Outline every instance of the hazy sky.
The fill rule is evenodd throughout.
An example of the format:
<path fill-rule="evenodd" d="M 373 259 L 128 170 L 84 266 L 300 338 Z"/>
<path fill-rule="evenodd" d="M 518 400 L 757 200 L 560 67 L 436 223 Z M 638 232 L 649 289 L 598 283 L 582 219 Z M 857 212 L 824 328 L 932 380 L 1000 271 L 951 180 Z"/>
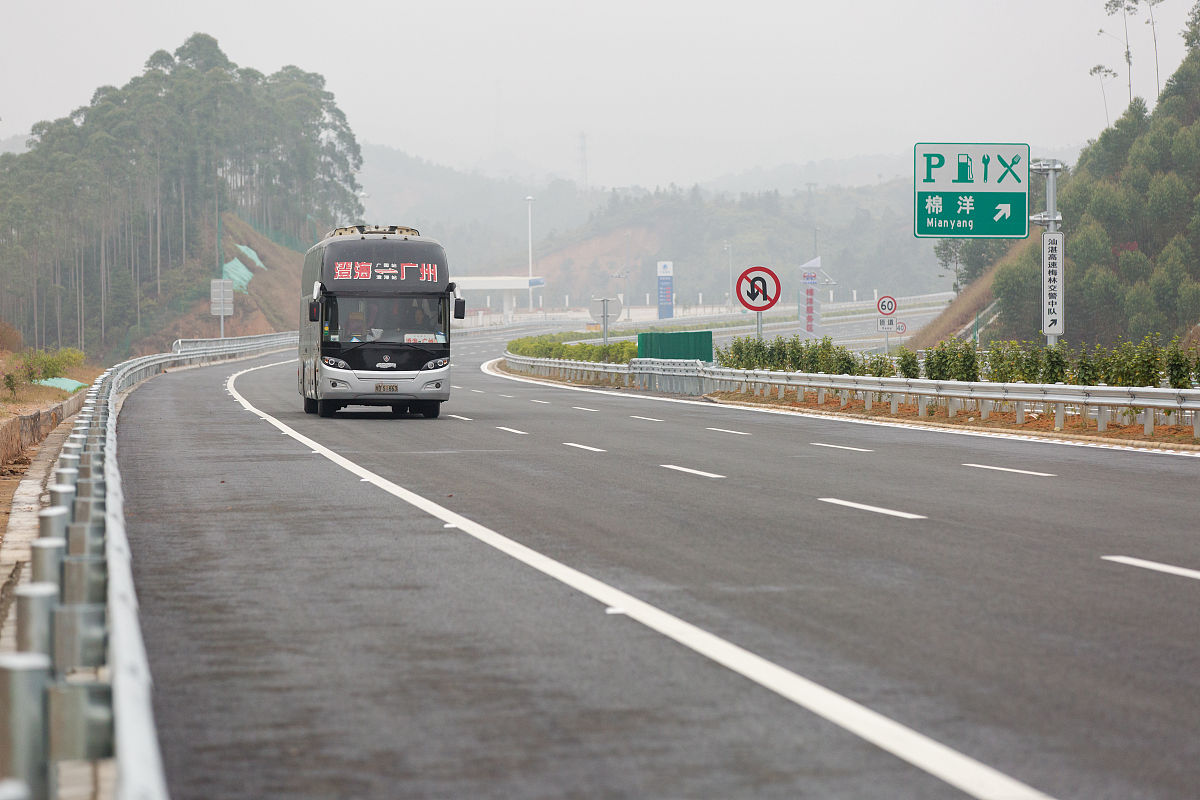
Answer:
<path fill-rule="evenodd" d="M 156 49 L 174 50 L 194 31 L 213 35 L 231 61 L 269 73 L 288 63 L 323 75 L 361 142 L 386 144 L 435 162 L 469 170 L 510 157 L 532 170 L 582 178 L 581 134 L 586 134 L 587 176 L 593 186 L 687 184 L 754 167 L 860 155 L 896 154 L 910 159 L 915 141 L 1017 141 L 1045 147 L 1075 146 L 1097 136 L 1105 124 L 1104 96 L 1114 120 L 1128 104 L 1122 19 L 1104 15 L 1104 0 L 728 0 L 557 0 L 445 0 L 438 2 L 207 0 L 186 5 L 155 0 L 59 0 L 53 3 L 6 0 L 0 59 L 0 139 L 26 132 L 38 120 L 60 117 L 88 102 L 97 85 L 127 83 Z M 1193 0 L 1165 0 L 1156 9 L 1160 73 L 1164 82 L 1184 57 L 1180 29 Z M 1157 94 L 1154 49 L 1145 6 L 1128 24 L 1133 57 L 1133 92 L 1152 103 Z M 1088 71 L 1101 63 L 1120 73 L 1103 87 Z"/>

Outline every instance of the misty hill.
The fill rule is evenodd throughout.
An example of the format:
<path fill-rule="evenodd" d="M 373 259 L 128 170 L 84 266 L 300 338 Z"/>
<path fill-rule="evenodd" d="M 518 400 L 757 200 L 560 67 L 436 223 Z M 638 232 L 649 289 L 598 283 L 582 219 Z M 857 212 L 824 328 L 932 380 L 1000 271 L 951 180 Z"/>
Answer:
<path fill-rule="evenodd" d="M 0 153 L 22 153 L 27 149 L 26 142 L 30 138 L 29 134 L 18 134 L 0 140 Z"/>
<path fill-rule="evenodd" d="M 495 274 L 499 261 L 527 250 L 528 228 L 528 196 L 534 196 L 533 221 L 535 241 L 551 233 L 572 229 L 585 222 L 592 211 L 603 203 L 603 193 L 580 192 L 575 184 L 561 179 L 537 185 L 510 178 L 492 178 L 479 173 L 467 173 L 432 163 L 387 146 L 363 144 L 363 166 L 358 178 L 363 187 L 367 223 L 409 225 L 442 241 L 447 246 L 454 271 L 459 274 Z"/>
<path fill-rule="evenodd" d="M 950 278 L 940 277 L 930 243 L 913 238 L 911 174 L 867 187 L 807 187 L 798 191 L 719 192 L 695 186 L 687 190 L 674 186 L 649 190 L 636 187 L 583 191 L 573 183 L 561 180 L 539 186 L 441 167 L 391 148 L 364 144 L 362 181 L 369 221 L 410 224 L 444 242 L 456 274 L 525 274 L 527 270 L 527 195 L 536 196 L 533 208 L 535 274 L 546 277 L 545 303 L 556 307 L 570 296 L 573 305 L 585 303 L 590 296 L 625 291 L 624 271 L 629 269 L 628 290 L 637 303 L 656 291 L 656 261 L 675 261 L 678 301 L 694 304 L 702 293 L 708 303 L 724 302 L 730 271 L 757 264 L 774 265 L 786 271 L 821 253 L 825 269 L 838 281 L 838 299 L 849 299 L 851 290 L 918 293 L 949 289 Z M 767 181 L 776 173 L 764 169 L 758 177 Z"/>

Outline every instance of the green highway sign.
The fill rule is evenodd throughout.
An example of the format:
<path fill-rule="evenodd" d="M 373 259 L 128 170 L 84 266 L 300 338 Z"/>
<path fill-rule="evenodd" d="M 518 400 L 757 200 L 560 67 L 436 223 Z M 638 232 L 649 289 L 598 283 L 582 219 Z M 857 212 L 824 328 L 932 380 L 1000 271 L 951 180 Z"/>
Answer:
<path fill-rule="evenodd" d="M 914 233 L 916 237 L 975 238 L 1027 238 L 1029 230 L 1028 195 L 1029 171 L 1029 144 L 999 143 L 917 143 L 914 148 Z"/>

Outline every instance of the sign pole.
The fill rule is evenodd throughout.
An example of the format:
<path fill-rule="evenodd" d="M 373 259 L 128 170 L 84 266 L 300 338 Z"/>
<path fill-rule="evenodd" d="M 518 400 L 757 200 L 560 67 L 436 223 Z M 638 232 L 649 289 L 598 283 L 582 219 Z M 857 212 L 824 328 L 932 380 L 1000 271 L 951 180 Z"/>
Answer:
<path fill-rule="evenodd" d="M 1031 216 L 1030 221 L 1045 226 L 1047 235 L 1043 235 L 1042 248 L 1042 309 L 1043 325 L 1048 346 L 1054 346 L 1065 331 L 1063 316 L 1064 305 L 1063 286 L 1064 263 L 1063 259 L 1064 237 L 1057 231 L 1062 218 L 1057 210 L 1056 199 L 1056 182 L 1057 172 L 1064 168 L 1064 164 L 1056 159 L 1034 161 L 1030 166 L 1031 171 L 1046 175 L 1046 212 Z M 1050 302 L 1053 298 L 1055 311 L 1052 317 L 1050 313 Z"/>
<path fill-rule="evenodd" d="M 756 337 L 760 342 L 763 338 L 763 324 L 762 320 L 763 316 L 761 310 L 755 313 L 757 318 L 756 327 Z"/>

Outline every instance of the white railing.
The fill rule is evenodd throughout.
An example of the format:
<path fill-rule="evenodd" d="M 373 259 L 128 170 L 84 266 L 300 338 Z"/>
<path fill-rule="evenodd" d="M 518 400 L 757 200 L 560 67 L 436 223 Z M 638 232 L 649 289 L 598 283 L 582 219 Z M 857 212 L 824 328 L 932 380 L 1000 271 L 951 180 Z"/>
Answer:
<path fill-rule="evenodd" d="M 1061 429 L 1066 407 L 1096 410 L 1099 431 L 1105 430 L 1113 411 L 1140 416 L 1146 435 L 1152 433 L 1157 414 L 1178 414 L 1176 421 L 1190 415 L 1194 436 L 1200 437 L 1200 390 L 1125 386 L 973 382 L 751 370 L 728 369 L 693 360 L 634 359 L 628 364 L 610 364 L 524 357 L 506 353 L 508 368 L 534 375 L 591 383 L 619 384 L 648 390 L 699 396 L 720 390 L 756 394 L 817 391 L 819 403 L 824 403 L 826 392 L 838 393 L 845 406 L 853 395 L 861 397 L 869 411 L 874 400 L 889 403 L 893 414 L 902 398 L 915 397 L 922 418 L 932 401 L 946 400 L 950 417 L 955 415 L 969 404 L 986 420 L 998 403 L 1015 410 L 1017 425 L 1022 424 L 1031 404 L 1054 409 L 1057 427 Z"/>

